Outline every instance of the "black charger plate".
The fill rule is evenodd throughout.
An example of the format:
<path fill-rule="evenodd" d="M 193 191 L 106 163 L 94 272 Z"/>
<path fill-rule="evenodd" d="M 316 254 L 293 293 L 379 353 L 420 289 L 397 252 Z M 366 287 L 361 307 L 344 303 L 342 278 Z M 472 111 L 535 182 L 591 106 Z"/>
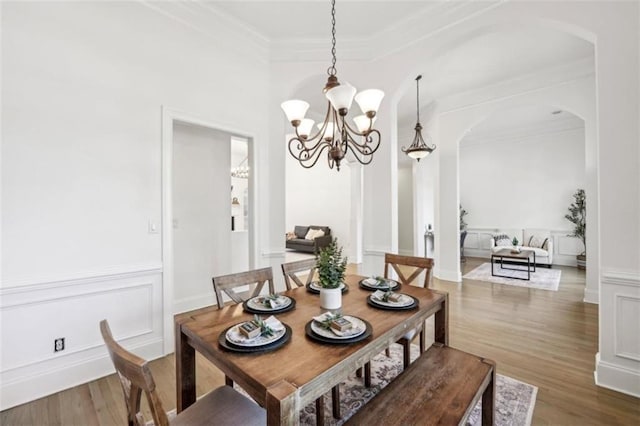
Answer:
<path fill-rule="evenodd" d="M 349 344 L 359 342 L 366 339 L 372 335 L 373 329 L 370 323 L 362 318 L 357 318 L 365 323 L 366 327 L 365 331 L 361 334 L 352 338 L 346 339 L 333 339 L 322 336 L 317 334 L 312 330 L 311 325 L 314 320 L 309 321 L 306 325 L 305 328 L 306 335 L 313 340 L 315 340 L 323 343 L 334 344 Z"/>
<path fill-rule="evenodd" d="M 288 325 L 284 324 L 285 328 L 285 333 L 283 337 L 271 343 L 265 345 L 248 347 L 233 344 L 226 339 L 226 334 L 229 329 L 236 326 L 237 324 L 234 325 L 224 330 L 219 336 L 218 341 L 220 347 L 228 351 L 242 353 L 259 353 L 272 351 L 278 349 L 286 344 L 291 340 L 292 332 L 291 328 Z"/>

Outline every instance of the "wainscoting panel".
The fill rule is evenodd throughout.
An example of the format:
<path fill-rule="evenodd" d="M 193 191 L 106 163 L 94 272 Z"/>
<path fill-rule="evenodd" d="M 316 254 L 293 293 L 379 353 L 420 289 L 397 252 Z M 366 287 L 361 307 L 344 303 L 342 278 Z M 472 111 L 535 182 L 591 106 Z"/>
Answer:
<path fill-rule="evenodd" d="M 603 269 L 601 279 L 600 301 L 601 309 L 612 314 L 603 316 L 600 320 L 600 351 L 596 359 L 596 368 L 595 377 L 598 385 L 636 396 L 640 398 L 640 272 L 628 271 L 618 271 Z"/>
<path fill-rule="evenodd" d="M 568 237 L 569 230 L 551 230 L 551 237 L 553 240 L 554 251 L 553 258 L 553 264 L 567 266 L 577 266 L 576 255 L 581 253 L 583 250 L 581 241 L 574 237 Z M 491 240 L 492 236 L 498 233 L 498 228 L 468 228 L 464 246 L 464 255 L 471 257 L 490 258 L 491 254 Z"/>
<path fill-rule="evenodd" d="M 137 353 L 149 358 L 154 358 L 162 355 L 162 273 L 159 267 L 82 278 L 65 281 L 54 281 L 0 289 L 0 319 L 2 326 L 1 346 L 2 360 L 0 375 L 1 388 L 0 409 L 5 409 L 95 379 L 111 372 L 112 368 L 99 331 L 99 320 L 108 319 L 115 337 L 129 348 L 137 348 Z M 58 338 L 65 338 L 65 349 L 58 352 L 54 352 L 54 340 Z"/>

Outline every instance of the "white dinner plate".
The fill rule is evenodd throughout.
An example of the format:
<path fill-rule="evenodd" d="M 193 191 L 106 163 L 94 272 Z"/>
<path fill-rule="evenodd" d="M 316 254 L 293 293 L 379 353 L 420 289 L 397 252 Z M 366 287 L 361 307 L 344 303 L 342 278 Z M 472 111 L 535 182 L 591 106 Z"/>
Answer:
<path fill-rule="evenodd" d="M 341 336 L 337 335 L 332 329 L 327 329 L 323 327 L 320 323 L 314 320 L 311 324 L 311 328 L 313 332 L 320 336 L 331 339 L 350 339 L 358 336 L 362 334 L 366 331 L 366 325 L 363 321 L 358 318 L 351 316 L 346 316 L 345 314 L 344 318 L 348 320 L 353 324 L 352 328 L 346 332 Z"/>
<path fill-rule="evenodd" d="M 247 306 L 252 309 L 266 312 L 273 311 L 278 311 L 286 308 L 290 306 L 292 302 L 290 298 L 286 296 L 279 295 L 278 300 L 281 304 L 274 308 L 270 307 L 265 303 L 266 297 L 264 296 L 257 296 L 248 300 L 247 301 Z"/>
<path fill-rule="evenodd" d="M 239 333 L 238 328 L 242 323 L 229 328 L 225 336 L 227 341 L 235 345 L 247 347 L 254 347 L 267 345 L 276 341 L 283 337 L 286 333 L 286 329 L 283 325 L 281 329 L 275 330 L 272 336 L 267 337 L 260 335 L 252 339 L 248 339 Z"/>
<path fill-rule="evenodd" d="M 381 300 L 377 298 L 372 295 L 369 299 L 374 303 L 382 306 L 393 307 L 406 307 L 411 305 L 414 303 L 414 299 L 409 296 L 404 294 L 400 294 L 401 300 L 397 302 L 385 301 Z"/>

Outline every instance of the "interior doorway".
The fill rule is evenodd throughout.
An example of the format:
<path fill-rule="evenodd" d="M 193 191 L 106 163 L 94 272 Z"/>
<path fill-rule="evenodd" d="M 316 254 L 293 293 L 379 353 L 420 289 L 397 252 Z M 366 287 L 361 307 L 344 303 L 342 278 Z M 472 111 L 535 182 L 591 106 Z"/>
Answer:
<path fill-rule="evenodd" d="M 163 303 L 164 353 L 174 352 L 173 318 L 175 314 L 215 303 L 215 297 L 210 277 L 250 269 L 255 263 L 255 233 L 254 206 L 253 137 L 199 118 L 163 107 L 162 217 Z"/>

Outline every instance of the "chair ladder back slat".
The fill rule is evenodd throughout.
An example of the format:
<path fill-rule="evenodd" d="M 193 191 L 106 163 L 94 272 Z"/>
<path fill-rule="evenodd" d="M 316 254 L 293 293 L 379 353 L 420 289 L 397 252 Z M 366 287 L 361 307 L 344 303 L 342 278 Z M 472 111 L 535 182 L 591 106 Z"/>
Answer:
<path fill-rule="evenodd" d="M 157 394 L 156 387 L 147 362 L 143 359 L 128 351 L 115 341 L 107 321 L 103 319 L 100 323 L 101 333 L 109 354 L 120 380 L 128 413 L 127 414 L 129 425 L 144 426 L 144 420 L 140 408 L 141 395 L 144 391 L 155 425 L 162 426 L 168 426 L 169 422 L 165 411 Z"/>
<path fill-rule="evenodd" d="M 391 265 L 393 269 L 397 274 L 402 284 L 409 284 L 418 278 L 420 274 L 424 271 L 425 275 L 423 283 L 423 287 L 428 288 L 430 287 L 432 270 L 434 263 L 433 259 L 429 258 L 418 257 L 397 255 L 396 254 L 386 253 L 385 256 L 385 277 L 389 278 L 388 274 L 389 270 L 388 266 Z M 414 268 L 414 269 L 407 279 L 404 272 L 399 266 L 405 266 Z"/>
<path fill-rule="evenodd" d="M 315 273 L 316 261 L 315 257 L 292 262 L 284 263 L 281 265 L 287 291 L 295 288 L 291 280 L 295 283 L 297 287 L 304 287 L 312 281 Z M 306 282 L 303 282 L 298 274 L 300 272 L 304 272 L 307 271 Z"/>
<path fill-rule="evenodd" d="M 220 308 L 224 307 L 223 293 L 227 295 L 236 304 L 241 303 L 252 297 L 259 295 L 264 287 L 265 283 L 268 283 L 269 293 L 271 294 L 275 293 L 273 281 L 272 267 L 265 268 L 215 277 L 211 278 L 216 296 L 218 307 Z M 249 286 L 249 291 L 238 292 L 236 288 L 245 286 Z"/>

